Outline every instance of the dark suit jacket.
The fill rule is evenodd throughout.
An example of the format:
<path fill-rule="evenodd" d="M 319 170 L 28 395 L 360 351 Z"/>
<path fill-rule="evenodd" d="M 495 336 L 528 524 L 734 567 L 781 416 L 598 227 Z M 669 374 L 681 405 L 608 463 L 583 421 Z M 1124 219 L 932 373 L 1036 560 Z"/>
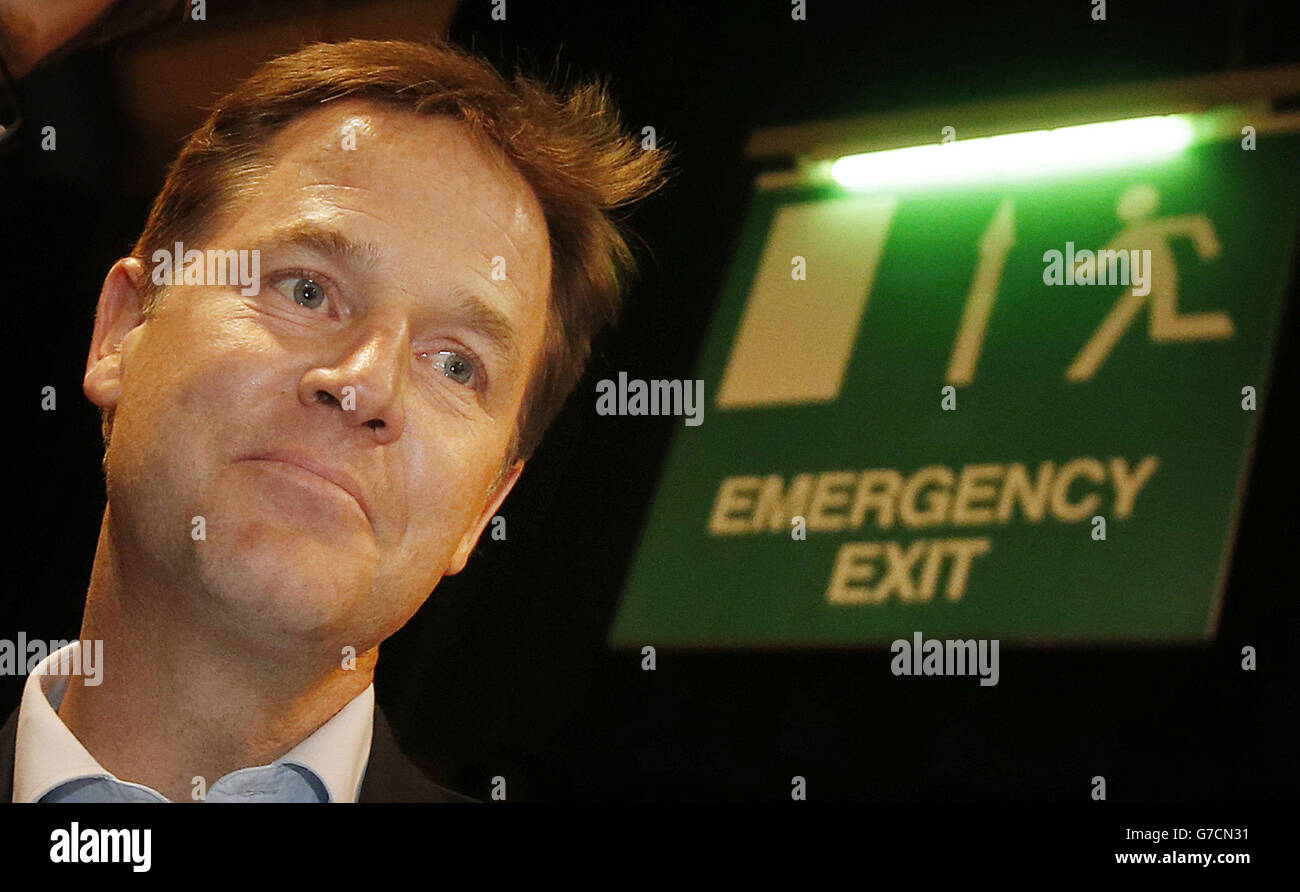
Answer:
<path fill-rule="evenodd" d="M 359 794 L 359 802 L 474 802 L 478 801 L 431 782 L 401 751 L 383 712 L 376 703 L 370 756 Z M 12 803 L 13 779 L 18 719 L 18 710 L 14 709 L 0 732 L 0 803 Z"/>

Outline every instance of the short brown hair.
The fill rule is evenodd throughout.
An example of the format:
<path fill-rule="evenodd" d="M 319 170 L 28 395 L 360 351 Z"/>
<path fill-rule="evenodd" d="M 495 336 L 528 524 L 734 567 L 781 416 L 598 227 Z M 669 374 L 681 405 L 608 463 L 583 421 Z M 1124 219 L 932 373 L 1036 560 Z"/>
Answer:
<path fill-rule="evenodd" d="M 606 85 L 600 78 L 557 94 L 543 82 L 517 72 L 509 83 L 487 61 L 447 42 L 420 44 L 398 41 L 351 40 L 339 43 L 318 43 L 268 62 L 219 101 L 173 162 L 132 255 L 142 261 L 176 242 L 200 243 L 216 209 L 231 204 L 258 171 L 269 167 L 266 145 L 290 120 L 335 99 L 359 98 L 426 114 L 451 116 L 464 122 L 479 143 L 512 163 L 535 193 L 547 221 L 552 263 L 547 324 L 538 368 L 531 374 L 506 461 L 530 457 L 584 371 L 594 335 L 617 318 L 626 285 L 637 268 L 622 222 L 609 212 L 649 196 L 668 180 L 668 149 L 646 150 L 636 138 L 625 134 Z M 153 314 L 161 288 L 146 280 L 145 315 Z M 106 413 L 104 424 L 106 441 L 113 419 Z"/>

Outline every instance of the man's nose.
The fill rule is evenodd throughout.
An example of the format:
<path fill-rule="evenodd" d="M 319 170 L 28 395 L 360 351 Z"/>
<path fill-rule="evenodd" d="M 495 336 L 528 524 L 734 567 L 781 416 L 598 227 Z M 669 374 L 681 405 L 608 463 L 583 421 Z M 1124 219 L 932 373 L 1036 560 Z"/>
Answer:
<path fill-rule="evenodd" d="M 392 441 L 401 435 L 404 419 L 401 395 L 407 375 L 411 349 L 409 328 L 405 321 L 394 316 L 372 318 L 349 333 L 348 341 L 331 348 L 334 353 L 316 361 L 300 379 L 299 398 L 303 405 L 311 406 L 321 404 L 341 410 L 349 422 L 370 427 L 383 442 Z"/>

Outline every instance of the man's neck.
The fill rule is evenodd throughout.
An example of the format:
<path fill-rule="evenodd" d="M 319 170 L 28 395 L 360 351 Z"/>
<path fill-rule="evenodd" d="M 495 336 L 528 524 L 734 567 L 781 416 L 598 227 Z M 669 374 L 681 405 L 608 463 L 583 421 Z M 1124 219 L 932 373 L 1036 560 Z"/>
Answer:
<path fill-rule="evenodd" d="M 118 779 L 147 785 L 173 801 L 191 801 L 196 778 L 201 777 L 206 788 L 232 770 L 271 763 L 303 741 L 372 683 L 378 648 L 357 655 L 355 669 L 344 671 L 338 658 L 322 662 L 320 649 L 308 647 L 267 651 L 228 628 L 212 628 L 199 608 L 185 609 L 198 600 L 179 596 L 158 568 L 148 569 L 115 547 L 106 511 L 94 564 L 80 636 L 83 641 L 103 640 L 105 663 L 99 685 L 88 687 L 75 677 L 58 709 L 59 716 L 92 756 Z"/>

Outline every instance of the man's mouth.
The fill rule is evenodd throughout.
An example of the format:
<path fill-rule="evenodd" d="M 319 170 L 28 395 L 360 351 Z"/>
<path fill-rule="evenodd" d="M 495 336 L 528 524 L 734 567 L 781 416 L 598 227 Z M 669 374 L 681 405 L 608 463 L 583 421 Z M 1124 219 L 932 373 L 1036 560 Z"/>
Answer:
<path fill-rule="evenodd" d="M 352 475 L 342 469 L 331 467 L 318 461 L 305 453 L 289 449 L 271 449 L 257 452 L 244 457 L 241 461 L 255 461 L 276 463 L 297 468 L 329 483 L 349 495 L 360 508 L 368 523 L 373 527 L 373 521 L 369 507 L 362 488 Z"/>

